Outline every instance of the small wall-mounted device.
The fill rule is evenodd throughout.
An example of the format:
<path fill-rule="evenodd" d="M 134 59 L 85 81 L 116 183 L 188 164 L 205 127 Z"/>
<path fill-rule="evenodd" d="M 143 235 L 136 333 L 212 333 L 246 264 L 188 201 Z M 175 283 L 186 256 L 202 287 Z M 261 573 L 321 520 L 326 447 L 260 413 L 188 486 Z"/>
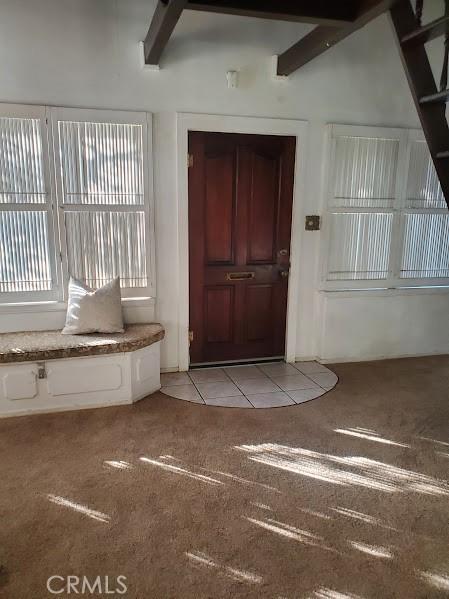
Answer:
<path fill-rule="evenodd" d="M 39 363 L 37 364 L 38 368 L 38 379 L 45 379 L 47 376 L 45 365 L 44 363 Z"/>
<path fill-rule="evenodd" d="M 310 215 L 305 217 L 305 230 L 308 231 L 313 231 L 320 230 L 320 216 L 318 215 Z"/>
<path fill-rule="evenodd" d="M 238 71 L 232 70 L 226 72 L 227 84 L 228 88 L 233 89 L 238 87 Z"/>

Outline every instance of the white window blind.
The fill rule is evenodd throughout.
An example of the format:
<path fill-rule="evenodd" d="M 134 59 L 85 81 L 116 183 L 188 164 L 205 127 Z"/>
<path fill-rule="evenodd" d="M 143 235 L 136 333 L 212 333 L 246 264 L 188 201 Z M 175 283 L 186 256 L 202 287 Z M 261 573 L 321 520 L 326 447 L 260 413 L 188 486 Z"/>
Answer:
<path fill-rule="evenodd" d="M 404 236 L 400 272 L 400 278 L 405 279 L 428 279 L 435 280 L 449 278 L 449 214 L 433 163 L 426 143 L 420 132 L 410 132 L 409 151 L 410 156 L 408 168 L 403 225 Z"/>
<path fill-rule="evenodd" d="M 45 110 L 31 107 L 4 107 L 0 119 L 0 290 L 2 301 L 16 301 L 26 297 L 31 300 L 54 298 L 57 291 L 57 279 L 55 270 L 52 203 L 48 180 L 47 157 L 47 144 L 45 126 Z"/>
<path fill-rule="evenodd" d="M 389 259 L 391 240 L 392 214 L 360 213 L 332 213 L 331 220 L 330 255 L 328 280 L 337 280 L 385 279 L 388 275 Z"/>
<path fill-rule="evenodd" d="M 409 159 L 405 207 L 418 209 L 422 208 L 426 209 L 430 209 L 434 208 L 447 210 L 447 206 L 442 191 L 429 151 L 427 144 L 421 133 L 416 131 L 411 131 L 409 135 Z"/>
<path fill-rule="evenodd" d="M 148 127 L 145 115 L 57 109 L 53 117 L 58 149 L 57 161 L 59 165 L 57 172 L 60 211 L 63 215 L 60 220 L 66 258 L 66 275 L 81 279 L 94 288 L 100 286 L 115 276 L 120 276 L 123 296 L 146 296 L 152 293 L 151 271 L 150 210 L 145 163 L 148 159 L 147 152 Z"/>
<path fill-rule="evenodd" d="M 426 143 L 421 132 L 396 129 L 333 125 L 330 129 L 330 159 L 327 219 L 327 255 L 325 277 L 328 288 L 387 287 L 427 284 L 449 284 L 449 214 Z"/>
<path fill-rule="evenodd" d="M 387 208 L 392 206 L 395 196 L 395 187 L 398 159 L 399 143 L 397 139 L 370 138 L 345 135 L 340 135 L 335 138 L 334 192 L 331 204 L 335 207 L 375 209 L 377 207 Z"/>
<path fill-rule="evenodd" d="M 329 234 L 327 269 L 327 281 L 334 281 L 335 286 L 342 287 L 346 285 L 345 281 L 376 281 L 389 279 L 390 271 L 390 256 L 392 244 L 393 224 L 393 211 L 396 204 L 396 182 L 398 169 L 400 140 L 396 134 L 392 135 L 386 131 L 367 128 L 334 126 L 331 131 L 331 154 L 330 183 L 328 204 Z"/>

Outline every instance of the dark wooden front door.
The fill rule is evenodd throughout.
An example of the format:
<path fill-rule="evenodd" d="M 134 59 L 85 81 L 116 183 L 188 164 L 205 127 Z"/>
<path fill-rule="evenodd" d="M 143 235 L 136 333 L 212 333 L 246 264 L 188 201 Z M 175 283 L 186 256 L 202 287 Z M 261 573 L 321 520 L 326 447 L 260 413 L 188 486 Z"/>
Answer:
<path fill-rule="evenodd" d="M 189 172 L 190 328 L 193 336 L 190 347 L 190 363 L 239 360 L 284 355 L 292 205 L 295 155 L 295 137 L 189 132 L 190 167 Z"/>

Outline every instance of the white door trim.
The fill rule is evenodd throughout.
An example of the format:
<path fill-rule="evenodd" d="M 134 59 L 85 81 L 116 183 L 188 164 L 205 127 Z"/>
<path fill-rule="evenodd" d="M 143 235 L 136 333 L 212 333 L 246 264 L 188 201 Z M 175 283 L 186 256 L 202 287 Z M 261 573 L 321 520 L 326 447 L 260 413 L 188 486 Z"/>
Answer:
<path fill-rule="evenodd" d="M 266 118 L 185 113 L 177 113 L 177 175 L 179 274 L 178 321 L 179 370 L 189 370 L 189 343 L 188 339 L 189 321 L 189 248 L 188 219 L 188 171 L 187 160 L 189 131 L 197 131 L 270 135 L 296 136 L 296 150 L 295 174 L 292 219 L 291 246 L 291 264 L 288 293 L 285 358 L 288 363 L 294 361 L 296 356 L 296 340 L 299 303 L 299 257 L 305 211 L 304 201 L 306 168 L 305 160 L 307 144 L 308 125 L 306 121 Z"/>

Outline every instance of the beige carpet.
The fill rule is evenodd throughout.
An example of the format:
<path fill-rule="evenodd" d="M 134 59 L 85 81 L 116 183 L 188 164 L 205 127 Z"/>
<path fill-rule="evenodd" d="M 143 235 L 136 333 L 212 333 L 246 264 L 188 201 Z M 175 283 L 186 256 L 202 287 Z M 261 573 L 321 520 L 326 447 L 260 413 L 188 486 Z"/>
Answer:
<path fill-rule="evenodd" d="M 156 394 L 134 406 L 11 419 L 0 421 L 0 596 L 15 599 L 79 596 L 72 593 L 50 594 L 45 587 L 48 576 L 109 577 L 111 590 L 118 575 L 126 576 L 127 593 L 94 596 L 133 598 L 253 598 L 404 599 L 449 597 L 449 357 L 438 357 L 331 366 L 341 379 L 334 391 L 303 405 L 265 410 L 228 409 L 197 405 Z"/>

